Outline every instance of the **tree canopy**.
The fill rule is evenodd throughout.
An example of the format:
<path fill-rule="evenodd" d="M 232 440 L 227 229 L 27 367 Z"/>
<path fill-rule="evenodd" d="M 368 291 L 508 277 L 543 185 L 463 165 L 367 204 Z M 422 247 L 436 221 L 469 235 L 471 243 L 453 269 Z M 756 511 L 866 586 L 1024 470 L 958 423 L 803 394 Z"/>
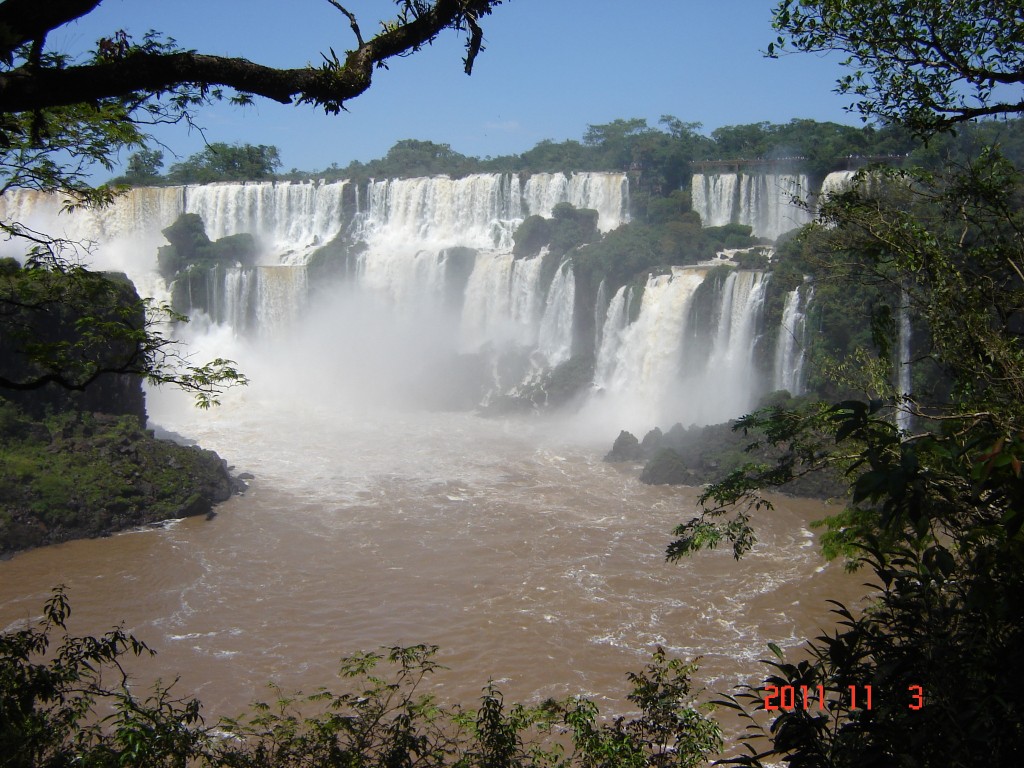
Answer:
<path fill-rule="evenodd" d="M 781 34 L 767 49 L 774 56 L 789 48 L 807 52 L 836 52 L 847 55 L 844 62 L 852 71 L 839 79 L 837 91 L 856 97 L 853 106 L 865 119 L 880 119 L 883 123 L 898 122 L 923 135 L 978 117 L 1024 113 L 1024 5 L 1018 0 L 783 0 L 774 8 L 774 25 Z"/>
<path fill-rule="evenodd" d="M 265 145 L 231 145 L 221 142 L 215 142 L 206 145 L 202 151 L 191 156 L 183 162 L 172 165 L 167 173 L 167 181 L 177 184 L 202 183 L 217 181 L 233 181 L 262 180 L 271 178 L 281 163 L 277 147 Z"/>
<path fill-rule="evenodd" d="M 826 466 L 843 470 L 849 484 L 842 511 L 829 518 L 825 542 L 871 572 L 871 593 L 862 609 L 836 605 L 837 626 L 806 644 L 795 662 L 775 646 L 768 679 L 724 703 L 773 713 L 770 728 L 751 720 L 753 740 L 731 763 L 757 767 L 780 760 L 792 766 L 982 766 L 1019 763 L 1024 756 L 1024 732 L 1018 690 L 1024 651 L 1024 409 L 1024 256 L 1021 249 L 1024 173 L 1016 149 L 1019 120 L 1001 133 L 985 123 L 964 131 L 966 121 L 981 117 L 1016 117 L 1021 111 L 1022 5 L 1018 2 L 902 0 L 786 0 L 776 8 L 777 45 L 808 51 L 841 51 L 855 70 L 838 83 L 863 116 L 897 123 L 926 138 L 955 127 L 973 140 L 946 139 L 950 157 L 938 167 L 865 168 L 852 188 L 825 200 L 818 219 L 784 250 L 822 291 L 851 306 L 870 298 L 870 333 L 861 348 L 829 366 L 832 380 L 845 399 L 797 405 L 778 404 L 739 420 L 756 444 L 780 447 L 782 459 L 771 465 L 751 463 L 705 491 L 702 514 L 678 527 L 670 558 L 727 542 L 739 557 L 756 542 L 753 517 L 772 508 L 759 490 Z M 901 346 L 899 325 L 912 325 L 913 347 Z M 864 701 L 873 690 L 874 708 Z"/>

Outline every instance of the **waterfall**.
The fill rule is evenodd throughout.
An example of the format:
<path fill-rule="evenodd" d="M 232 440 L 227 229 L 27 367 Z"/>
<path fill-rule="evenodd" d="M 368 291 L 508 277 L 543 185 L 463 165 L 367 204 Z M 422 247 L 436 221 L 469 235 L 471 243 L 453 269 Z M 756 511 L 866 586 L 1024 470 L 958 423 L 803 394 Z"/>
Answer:
<path fill-rule="evenodd" d="M 515 260 L 510 252 L 478 259 L 467 284 L 461 320 L 461 351 L 476 352 L 486 344 L 532 346 L 536 344 L 541 309 L 540 302 L 540 275 L 544 254 L 532 259 Z"/>
<path fill-rule="evenodd" d="M 299 319 L 307 291 L 305 267 L 267 266 L 256 267 L 256 295 L 255 318 L 261 332 L 274 334 L 286 329 Z"/>
<path fill-rule="evenodd" d="M 754 351 L 768 278 L 763 272 L 735 270 L 723 283 L 718 301 L 717 321 L 712 348 L 702 366 L 685 372 L 684 389 L 687 393 L 689 412 L 693 420 L 700 423 L 713 423 L 723 421 L 747 410 L 754 405 L 756 395 L 763 387 L 754 364 Z"/>
<path fill-rule="evenodd" d="M 492 367 L 500 391 L 543 379 L 543 372 L 570 359 L 575 335 L 576 276 L 570 259 L 553 268 L 547 250 L 532 258 L 514 258 L 511 235 L 527 215 L 548 214 L 561 202 L 598 210 L 602 230 L 625 222 L 627 198 L 625 174 L 540 174 L 522 178 L 509 174 L 478 174 L 458 179 L 443 177 L 373 181 L 345 195 L 346 183 L 280 183 L 224 184 L 130 193 L 120 213 L 88 218 L 67 217 L 76 228 L 109 238 L 110 231 L 158 232 L 184 210 L 202 215 L 211 238 L 252 231 L 262 244 L 262 262 L 254 268 L 222 264 L 180 284 L 183 297 L 233 333 L 284 338 L 283 331 L 307 325 L 300 317 L 311 290 L 304 260 L 316 245 L 332 239 L 345 227 L 347 237 L 366 244 L 354 255 L 347 282 L 318 286 L 318 321 L 334 329 L 339 350 L 350 350 L 392 383 L 401 376 L 391 365 L 400 359 L 427 372 L 431 364 L 450 369 L 456 355 L 473 356 L 464 366 Z M 643 429 L 667 419 L 703 423 L 740 414 L 765 387 L 753 361 L 767 277 L 757 271 L 716 271 L 715 283 L 703 287 L 708 269 L 675 267 L 667 274 L 650 276 L 644 286 L 598 286 L 594 308 L 595 399 L 626 416 Z M 704 200 L 715 211 L 725 210 L 725 197 L 738 206 L 744 182 L 737 176 L 703 179 Z M 40 206 L 39 198 L 7 195 L 2 203 L 14 211 Z M 356 201 L 346 213 L 342 200 Z"/>
<path fill-rule="evenodd" d="M 720 174 L 708 175 L 696 173 L 692 175 L 691 186 L 692 207 L 700 216 L 704 227 L 723 226 L 732 222 L 735 208 L 738 185 L 738 174 Z"/>
<path fill-rule="evenodd" d="M 194 185 L 184 187 L 184 212 L 197 214 L 203 219 L 207 234 L 213 240 L 240 233 L 252 233 L 278 263 L 300 263 L 312 249 L 329 241 L 337 235 L 343 225 L 342 197 L 347 182 L 324 183 L 320 182 L 247 182 Z"/>
<path fill-rule="evenodd" d="M 671 401 L 677 389 L 680 377 L 680 355 L 690 304 L 705 275 L 703 271 L 673 267 L 671 274 L 650 276 L 646 282 L 637 319 L 616 334 L 614 314 L 623 311 L 625 304 L 623 291 L 617 293 L 609 307 L 608 328 L 600 357 L 598 379 L 611 403 L 604 403 L 626 423 L 645 424 L 647 428 L 662 421 L 673 409 Z M 611 356 L 613 340 L 618 341 Z"/>
<path fill-rule="evenodd" d="M 632 290 L 631 286 L 622 286 L 617 291 L 609 303 L 601 329 L 601 340 L 597 350 L 595 363 L 594 386 L 598 389 L 604 389 L 610 386 L 612 373 L 614 373 L 623 339 L 623 334 L 628 325 L 629 300 Z"/>
<path fill-rule="evenodd" d="M 827 174 L 822 183 L 818 196 L 819 204 L 833 194 L 844 191 L 850 188 L 856 173 L 855 171 L 838 171 Z"/>
<path fill-rule="evenodd" d="M 554 367 L 571 358 L 573 335 L 573 315 L 575 295 L 575 281 L 570 261 L 565 261 L 559 268 L 549 289 L 544 313 L 541 319 L 539 330 L 538 347 L 550 367 Z"/>
<path fill-rule="evenodd" d="M 593 352 L 596 355 L 601 345 L 603 325 L 603 320 L 608 307 L 609 301 L 607 295 L 606 280 L 602 279 L 599 284 L 595 297 L 593 315 L 594 330 L 593 345 Z"/>
<path fill-rule="evenodd" d="M 479 174 L 459 179 L 437 177 L 374 181 L 369 184 L 357 236 L 370 242 L 383 240 L 390 244 L 397 243 L 414 244 L 420 248 L 440 249 L 457 245 L 478 248 L 510 249 L 515 227 L 521 219 L 518 178 L 500 174 Z"/>
<path fill-rule="evenodd" d="M 739 207 L 737 217 L 738 223 L 752 226 L 754 236 L 777 239 L 781 234 L 809 223 L 814 219 L 809 207 L 794 203 L 794 199 L 805 200 L 808 194 L 809 179 L 805 174 L 742 174 L 740 182 Z"/>
<path fill-rule="evenodd" d="M 776 343 L 774 366 L 773 388 L 777 390 L 788 390 L 794 397 L 804 393 L 804 380 L 803 371 L 806 347 L 806 309 L 813 298 L 813 286 L 807 285 L 805 293 L 802 286 L 790 291 L 787 295 Z"/>
<path fill-rule="evenodd" d="M 223 314 L 215 318 L 218 322 L 225 323 L 238 334 L 248 331 L 254 323 L 254 290 L 256 282 L 256 271 L 250 268 L 235 267 L 227 270 L 224 277 L 224 295 Z"/>
<path fill-rule="evenodd" d="M 171 224 L 182 213 L 184 195 L 182 187 L 134 188 L 116 197 L 110 205 L 102 208 L 78 208 L 71 214 L 62 214 L 63 196 L 43 193 L 27 189 L 9 189 L 0 196 L 0 220 L 19 222 L 41 232 L 75 241 L 87 241 L 97 244 L 105 244 L 129 238 L 153 240 L 160 237 L 159 230 Z"/>
<path fill-rule="evenodd" d="M 523 192 L 526 215 L 539 215 L 550 219 L 554 207 L 560 203 L 567 202 L 577 208 L 592 209 L 598 211 L 598 230 L 606 232 L 619 226 L 628 219 L 628 181 L 625 174 L 609 173 L 574 173 L 568 176 L 562 173 L 541 173 L 531 175 L 525 185 Z"/>
<path fill-rule="evenodd" d="M 601 409 L 617 415 L 626 424 L 640 425 L 642 429 L 679 420 L 685 424 L 707 424 L 727 420 L 751 408 L 767 384 L 757 367 L 754 353 L 760 329 L 768 276 L 760 271 L 732 270 L 725 276 L 705 269 L 673 268 L 670 275 L 650 276 L 644 288 L 638 318 L 629 324 L 630 288 L 620 288 L 609 303 L 602 328 L 602 338 L 595 362 L 594 387 L 596 401 Z"/>
<path fill-rule="evenodd" d="M 775 240 L 783 233 L 811 222 L 814 216 L 808 207 L 793 203 L 794 199 L 806 199 L 809 193 L 809 178 L 804 174 L 765 173 L 761 174 L 733 173 L 707 175 L 698 173 L 693 175 L 691 183 L 692 207 L 701 217 L 704 226 L 721 226 L 731 223 L 750 225 L 754 236 Z"/>

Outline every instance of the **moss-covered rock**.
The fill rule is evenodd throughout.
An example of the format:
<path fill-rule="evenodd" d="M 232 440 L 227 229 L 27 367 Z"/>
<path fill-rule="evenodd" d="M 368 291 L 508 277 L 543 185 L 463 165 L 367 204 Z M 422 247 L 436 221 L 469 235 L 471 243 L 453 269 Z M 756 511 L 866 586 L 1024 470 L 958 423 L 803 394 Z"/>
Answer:
<path fill-rule="evenodd" d="M 15 404 L 0 400 L 0 425 L 7 427 L 0 432 L 0 554 L 71 539 L 100 536 L 157 521 L 211 513 L 214 504 L 222 502 L 244 486 L 232 478 L 223 459 L 212 452 L 155 438 L 130 417 L 96 413 L 65 413 L 39 421 L 31 420 Z"/>
<path fill-rule="evenodd" d="M 258 252 L 257 242 L 251 234 L 241 233 L 210 241 L 201 217 L 196 214 L 182 214 L 175 222 L 161 231 L 170 244 L 158 249 L 157 259 L 160 273 L 171 287 L 172 305 L 175 310 L 186 315 L 198 310 L 205 312 L 218 321 L 222 319 L 217 312 L 218 299 L 223 293 L 223 284 L 228 270 L 234 268 L 250 268 L 255 264 Z"/>
<path fill-rule="evenodd" d="M 654 485 L 667 484 L 685 484 L 693 482 L 693 478 L 682 457 L 671 448 L 661 448 L 645 466 L 640 477 L 641 482 Z"/>

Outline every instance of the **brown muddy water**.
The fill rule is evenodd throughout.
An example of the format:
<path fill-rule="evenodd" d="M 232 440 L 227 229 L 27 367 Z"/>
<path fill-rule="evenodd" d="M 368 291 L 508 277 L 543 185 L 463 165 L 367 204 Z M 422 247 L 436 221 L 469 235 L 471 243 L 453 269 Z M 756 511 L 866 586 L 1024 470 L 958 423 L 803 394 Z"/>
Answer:
<path fill-rule="evenodd" d="M 160 528 L 43 548 L 0 563 L 0 627 L 10 628 L 38 614 L 53 585 L 66 584 L 73 606 L 72 631 L 95 634 L 120 621 L 159 653 L 140 668 L 142 677 L 181 678 L 175 690 L 200 697 L 208 719 L 239 714 L 252 700 L 268 696 L 267 683 L 308 691 L 332 683 L 340 656 L 397 644 L 436 643 L 448 671 L 434 679 L 435 692 L 449 702 L 475 703 L 488 680 L 494 680 L 509 700 L 531 701 L 580 693 L 591 695 L 612 711 L 623 711 L 627 671 L 640 669 L 656 645 L 683 657 L 703 656 L 698 679 L 715 692 L 762 674 L 769 640 L 790 647 L 831 624 L 826 598 L 854 599 L 863 580 L 822 561 L 808 523 L 825 512 L 820 503 L 778 497 L 776 511 L 759 519 L 757 547 L 738 564 L 727 550 L 708 552 L 673 565 L 663 558 L 674 525 L 691 517 L 698 489 L 644 486 L 635 467 L 610 466 L 600 460 L 618 429 L 602 440 L 574 437 L 566 424 L 536 420 L 487 420 L 473 415 L 342 408 L 324 399 L 244 391 L 210 413 L 191 411 L 164 397 L 150 398 L 152 420 L 222 453 L 238 470 L 256 475 L 247 493 L 222 505 L 213 519 L 187 519 Z"/>

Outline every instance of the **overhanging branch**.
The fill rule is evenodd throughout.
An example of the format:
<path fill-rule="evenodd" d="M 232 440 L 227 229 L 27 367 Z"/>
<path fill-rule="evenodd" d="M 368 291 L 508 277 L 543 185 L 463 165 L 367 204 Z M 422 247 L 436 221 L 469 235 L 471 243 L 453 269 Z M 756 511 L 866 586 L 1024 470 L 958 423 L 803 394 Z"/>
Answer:
<path fill-rule="evenodd" d="M 0 113 L 14 113 L 144 94 L 155 96 L 170 93 L 182 86 L 204 88 L 225 87 L 282 103 L 302 102 L 321 106 L 329 112 L 338 112 L 344 102 L 361 94 L 370 86 L 374 67 L 392 57 L 408 53 L 432 42 L 446 28 L 467 32 L 467 72 L 482 42 L 478 18 L 489 13 L 501 0 L 438 0 L 431 6 L 418 10 L 411 19 L 385 27 L 383 32 L 351 51 L 341 60 L 332 54 L 320 68 L 277 69 L 245 59 L 206 55 L 194 52 L 134 51 L 122 58 L 78 66 L 41 68 L 24 65 L 0 75 Z M 52 3 L 63 8 L 63 14 L 50 14 L 59 24 L 93 9 L 99 0 Z M 0 4 L 0 32 L 8 16 L 8 30 L 20 29 L 16 37 L 24 37 L 29 26 L 13 24 L 14 13 L 8 6 L 19 7 L 29 0 L 8 0 Z M 36 24 L 31 31 L 37 33 L 44 24 Z"/>

